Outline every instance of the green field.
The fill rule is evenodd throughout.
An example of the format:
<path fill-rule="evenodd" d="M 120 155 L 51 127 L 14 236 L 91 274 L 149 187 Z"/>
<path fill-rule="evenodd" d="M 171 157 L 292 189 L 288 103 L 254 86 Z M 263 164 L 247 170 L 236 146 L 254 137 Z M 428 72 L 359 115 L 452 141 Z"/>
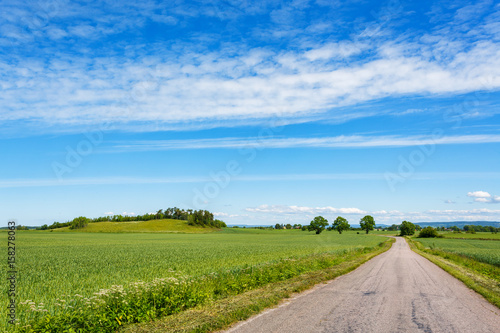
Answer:
<path fill-rule="evenodd" d="M 446 238 L 470 239 L 485 239 L 500 240 L 500 233 L 496 233 L 496 234 L 489 232 L 478 232 L 474 234 L 470 233 L 463 232 L 459 233 L 449 232 L 440 232 L 439 234 L 443 235 Z"/>
<path fill-rule="evenodd" d="M 155 220 L 135 222 L 136 221 L 128 222 L 102 222 L 90 223 L 84 228 L 80 229 L 70 230 L 69 227 L 58 228 L 53 230 L 55 232 L 95 232 L 114 233 L 131 232 L 135 233 L 144 232 L 152 232 L 159 233 L 157 232 L 172 233 L 206 233 L 219 230 L 220 229 L 198 226 L 189 226 L 185 220 L 163 219 L 161 220 Z"/>
<path fill-rule="evenodd" d="M 463 239 L 432 238 L 418 238 L 417 240 L 427 247 L 433 249 L 434 248 L 457 254 L 464 255 L 479 261 L 497 266 L 500 266 L 500 242 L 491 240 Z M 478 234 L 469 234 L 468 235 L 474 236 Z"/>
<path fill-rule="evenodd" d="M 17 264 L 19 271 L 17 285 L 19 302 L 30 300 L 37 306 L 41 303 L 48 314 L 56 314 L 61 311 L 57 298 L 64 298 L 89 297 L 101 289 L 107 289 L 115 285 L 125 285 L 136 281 L 150 282 L 157 278 L 186 276 L 193 278 L 206 276 L 211 273 L 226 274 L 224 282 L 229 279 L 231 274 L 246 269 L 275 263 L 293 272 L 295 260 L 315 254 L 328 253 L 341 256 L 366 247 L 374 247 L 387 239 L 378 236 L 359 234 L 348 232 L 341 235 L 335 232 L 324 232 L 320 235 L 298 230 L 277 230 L 235 229 L 227 228 L 220 232 L 201 234 L 133 233 L 100 233 L 29 231 L 18 231 L 16 239 Z M 41 312 L 29 311 L 29 305 L 19 304 L 18 318 L 24 323 Z M 317 265 L 311 263 L 297 270 L 311 269 Z M 6 322 L 3 310 L 0 318 L 2 325 Z M 6 308 L 6 301 L 3 297 L 1 303 L 2 308 Z M 6 237 L 6 233 L 2 232 L 0 236 Z"/>

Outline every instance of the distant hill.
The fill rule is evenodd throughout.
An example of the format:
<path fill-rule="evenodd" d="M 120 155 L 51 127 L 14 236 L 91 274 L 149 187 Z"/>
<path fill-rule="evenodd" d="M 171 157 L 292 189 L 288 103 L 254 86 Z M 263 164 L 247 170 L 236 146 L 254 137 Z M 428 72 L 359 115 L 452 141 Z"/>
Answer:
<path fill-rule="evenodd" d="M 444 227 L 448 228 L 454 226 L 458 226 L 456 227 L 462 228 L 466 225 L 474 225 L 487 226 L 500 227 L 500 222 L 494 221 L 455 221 L 453 222 L 415 222 L 415 224 L 417 224 L 423 227 L 431 226 L 432 227 Z"/>
<path fill-rule="evenodd" d="M 120 222 L 99 222 L 89 223 L 85 228 L 81 229 L 71 230 L 67 227 L 53 229 L 54 232 L 101 232 L 105 233 L 107 232 L 111 233 L 118 232 L 116 233 L 129 232 L 133 233 L 142 232 L 174 233 L 207 233 L 220 230 L 221 229 L 206 227 L 188 225 L 186 220 L 163 219 L 161 220 L 140 221 Z"/>

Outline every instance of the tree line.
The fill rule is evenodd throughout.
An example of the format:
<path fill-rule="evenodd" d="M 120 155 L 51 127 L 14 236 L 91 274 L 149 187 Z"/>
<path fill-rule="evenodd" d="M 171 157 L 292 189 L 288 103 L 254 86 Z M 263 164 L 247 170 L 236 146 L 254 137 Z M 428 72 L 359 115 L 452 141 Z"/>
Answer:
<path fill-rule="evenodd" d="M 344 217 L 338 216 L 330 227 L 328 220 L 321 216 L 317 216 L 311 221 L 309 225 L 305 225 L 295 224 L 294 225 L 288 224 L 285 226 L 282 224 L 276 224 L 274 229 L 296 229 L 300 228 L 304 231 L 315 231 L 316 234 L 320 234 L 325 229 L 330 231 L 335 229 L 340 235 L 344 231 L 352 229 L 349 223 Z M 365 230 L 368 235 L 369 230 L 374 230 L 375 225 L 375 221 L 373 217 L 368 215 L 360 219 L 360 229 Z"/>
<path fill-rule="evenodd" d="M 124 222 L 145 221 L 167 219 L 182 220 L 186 220 L 189 225 L 197 225 L 205 227 L 215 227 L 219 228 L 226 227 L 226 225 L 222 220 L 214 219 L 214 215 L 210 212 L 206 210 L 194 210 L 190 209 L 186 210 L 175 207 L 171 208 L 161 209 L 154 213 L 150 213 L 142 215 L 136 215 L 132 216 L 126 215 L 120 215 L 104 216 L 90 219 L 82 216 L 75 218 L 71 221 L 63 222 L 54 222 L 50 225 L 45 224 L 39 228 L 40 230 L 55 229 L 65 227 L 70 227 L 70 229 L 78 229 L 83 228 L 90 223 L 107 222 Z"/>

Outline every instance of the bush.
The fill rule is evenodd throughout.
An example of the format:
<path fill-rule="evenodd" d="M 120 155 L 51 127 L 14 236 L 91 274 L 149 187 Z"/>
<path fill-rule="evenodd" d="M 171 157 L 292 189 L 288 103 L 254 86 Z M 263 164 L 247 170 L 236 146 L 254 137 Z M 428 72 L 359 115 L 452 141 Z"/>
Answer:
<path fill-rule="evenodd" d="M 421 238 L 427 238 L 444 237 L 440 235 L 439 235 L 436 229 L 433 228 L 429 226 L 427 227 L 422 229 L 419 234 L 418 237 Z"/>
<path fill-rule="evenodd" d="M 400 236 L 410 236 L 414 234 L 415 234 L 415 232 L 416 226 L 412 223 L 407 221 L 403 221 L 400 228 Z"/>

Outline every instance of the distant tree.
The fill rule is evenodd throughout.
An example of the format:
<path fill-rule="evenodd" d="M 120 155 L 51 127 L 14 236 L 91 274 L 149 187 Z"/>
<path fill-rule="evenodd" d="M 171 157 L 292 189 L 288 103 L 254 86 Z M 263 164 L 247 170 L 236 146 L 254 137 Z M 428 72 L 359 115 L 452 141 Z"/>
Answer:
<path fill-rule="evenodd" d="M 280 224 L 278 223 L 275 224 L 275 229 L 282 229 Z"/>
<path fill-rule="evenodd" d="M 368 234 L 370 230 L 373 230 L 375 225 L 375 222 L 373 217 L 369 215 L 365 216 L 360 220 L 360 223 L 361 229 L 366 231 L 366 234 Z"/>
<path fill-rule="evenodd" d="M 301 227 L 302 232 L 303 231 L 307 231 L 308 230 L 308 226 L 305 226 L 305 225 Z"/>
<path fill-rule="evenodd" d="M 397 231 L 399 229 L 399 225 L 393 224 L 389 227 L 387 227 L 387 230 L 392 231 Z"/>
<path fill-rule="evenodd" d="M 427 227 L 422 229 L 419 234 L 418 237 L 421 238 L 443 237 L 438 234 L 437 230 L 430 226 Z"/>
<path fill-rule="evenodd" d="M 409 236 L 415 234 L 416 226 L 412 223 L 407 221 L 403 221 L 401 224 L 400 231 L 400 236 Z"/>
<path fill-rule="evenodd" d="M 342 232 L 350 229 L 350 226 L 347 220 L 344 218 L 340 216 L 338 216 L 335 220 L 332 225 L 332 229 L 336 230 L 341 234 Z"/>
<path fill-rule="evenodd" d="M 286 224 L 286 229 L 292 229 L 292 225 L 290 224 Z"/>
<path fill-rule="evenodd" d="M 86 227 L 89 222 L 91 220 L 85 217 L 81 216 L 74 219 L 73 220 L 70 225 L 70 229 L 80 229 Z"/>
<path fill-rule="evenodd" d="M 40 229 L 43 230 L 47 230 L 48 229 L 48 225 L 47 224 L 43 224 L 45 225 L 42 225 Z"/>
<path fill-rule="evenodd" d="M 325 218 L 321 216 L 317 216 L 311 221 L 309 226 L 308 229 L 310 231 L 314 231 L 317 233 L 315 234 L 319 234 L 326 228 L 324 227 L 328 226 L 328 222 Z"/>

